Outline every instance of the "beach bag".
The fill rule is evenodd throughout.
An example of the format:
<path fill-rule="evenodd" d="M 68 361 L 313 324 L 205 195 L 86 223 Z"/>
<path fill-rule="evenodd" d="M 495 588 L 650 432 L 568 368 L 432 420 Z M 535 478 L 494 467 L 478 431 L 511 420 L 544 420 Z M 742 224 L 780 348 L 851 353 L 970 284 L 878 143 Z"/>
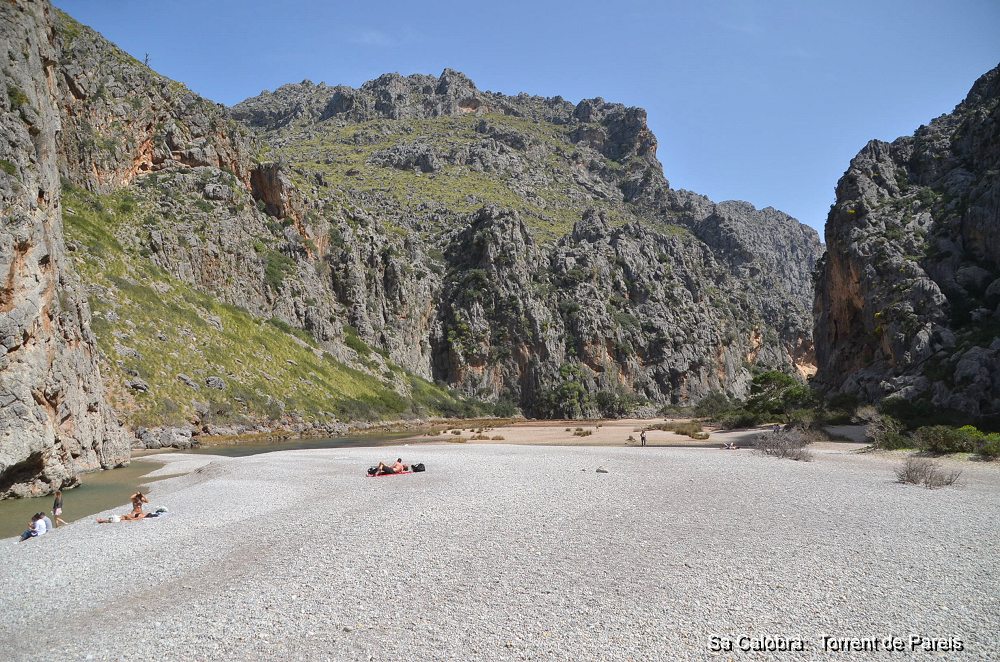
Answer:
<path fill-rule="evenodd" d="M 378 470 L 377 467 L 372 466 L 374 467 L 369 467 L 367 471 L 368 476 L 375 476 Z"/>
<path fill-rule="evenodd" d="M 425 466 L 423 463 L 419 463 L 411 466 L 411 470 L 414 472 L 424 472 L 425 470 Z"/>

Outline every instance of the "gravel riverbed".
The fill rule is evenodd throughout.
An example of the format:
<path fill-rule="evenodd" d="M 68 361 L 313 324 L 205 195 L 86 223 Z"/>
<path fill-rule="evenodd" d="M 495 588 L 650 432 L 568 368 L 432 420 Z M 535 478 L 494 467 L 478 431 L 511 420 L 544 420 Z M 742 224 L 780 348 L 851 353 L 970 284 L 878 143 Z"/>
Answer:
<path fill-rule="evenodd" d="M 240 458 L 163 456 L 168 474 L 182 467 L 192 473 L 154 484 L 150 500 L 171 512 L 160 519 L 104 526 L 84 520 L 22 545 L 6 539 L 0 547 L 0 638 L 7 659 L 241 660 L 245 659 L 418 660 L 949 659 L 1000 660 L 1000 470 L 967 462 L 962 487 L 931 490 L 894 483 L 894 461 L 824 449 L 808 464 L 715 449 L 486 446 L 444 444 L 374 449 L 285 451 Z M 363 476 L 368 465 L 398 456 L 428 465 L 424 474 L 372 479 Z M 824 651 L 823 636 L 873 640 L 877 653 Z M 911 635 L 961 642 L 961 652 L 910 650 Z M 768 644 L 805 650 L 742 652 L 741 647 Z M 885 652 L 885 636 L 905 641 L 904 652 Z"/>

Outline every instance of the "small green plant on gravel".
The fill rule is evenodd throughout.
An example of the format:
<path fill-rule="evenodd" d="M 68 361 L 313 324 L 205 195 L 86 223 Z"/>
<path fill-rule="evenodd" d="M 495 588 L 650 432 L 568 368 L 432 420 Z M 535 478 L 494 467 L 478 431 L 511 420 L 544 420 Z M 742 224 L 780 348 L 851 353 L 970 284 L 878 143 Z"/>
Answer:
<path fill-rule="evenodd" d="M 754 448 L 759 452 L 765 455 L 798 461 L 811 461 L 813 457 L 806 447 L 818 439 L 818 433 L 802 428 L 794 428 L 779 431 L 762 433 L 756 436 L 753 441 Z"/>
<path fill-rule="evenodd" d="M 687 421 L 689 422 L 668 423 L 664 423 L 651 426 L 649 429 L 653 429 L 673 432 L 677 434 L 685 435 L 697 440 L 703 440 L 709 437 L 708 433 L 704 431 L 702 425 L 696 421 Z"/>
<path fill-rule="evenodd" d="M 13 176 L 16 174 L 16 167 L 11 161 L 4 159 L 0 159 L 0 169 L 8 175 Z"/>
<path fill-rule="evenodd" d="M 911 457 L 907 459 L 905 463 L 896 470 L 897 482 L 920 485 L 931 489 L 946 486 L 953 485 L 957 482 L 962 472 L 958 471 L 944 471 L 938 463 L 928 459 Z"/>

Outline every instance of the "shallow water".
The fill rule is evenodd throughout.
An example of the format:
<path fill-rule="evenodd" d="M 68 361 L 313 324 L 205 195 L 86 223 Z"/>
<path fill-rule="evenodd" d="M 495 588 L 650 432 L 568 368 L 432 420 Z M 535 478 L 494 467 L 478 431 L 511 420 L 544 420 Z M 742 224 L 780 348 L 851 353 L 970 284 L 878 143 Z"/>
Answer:
<path fill-rule="evenodd" d="M 138 459 L 126 467 L 80 475 L 81 483 L 79 487 L 63 491 L 63 519 L 67 522 L 89 517 L 105 510 L 119 507 L 123 513 L 130 510 L 129 497 L 137 489 L 168 477 L 142 478 L 147 474 L 161 468 L 162 464 Z M 188 453 L 241 457 L 281 450 L 375 447 L 398 444 L 399 440 L 414 434 L 401 432 L 346 437 L 212 445 L 203 446 L 183 452 Z M 0 538 L 18 536 L 25 530 L 32 515 L 41 510 L 51 517 L 53 496 L 0 501 Z M 372 464 L 388 459 L 373 454 Z"/>

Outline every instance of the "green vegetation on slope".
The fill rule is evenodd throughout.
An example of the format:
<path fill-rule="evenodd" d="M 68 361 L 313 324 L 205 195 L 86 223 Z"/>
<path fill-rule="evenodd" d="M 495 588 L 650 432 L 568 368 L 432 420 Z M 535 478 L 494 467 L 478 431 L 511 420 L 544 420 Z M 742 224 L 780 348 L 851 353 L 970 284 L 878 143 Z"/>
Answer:
<path fill-rule="evenodd" d="M 312 175 L 318 174 L 334 196 L 350 202 L 361 196 L 379 201 L 402 217 L 423 216 L 429 209 L 468 214 L 489 203 L 516 210 L 542 241 L 552 241 L 569 231 L 587 208 L 603 209 L 614 226 L 625 222 L 619 205 L 586 193 L 577 180 L 578 172 L 586 167 L 576 147 L 569 140 L 567 127 L 499 114 L 481 116 L 443 116 L 429 119 L 375 120 L 357 124 L 340 125 L 332 122 L 316 124 L 302 137 L 286 141 L 274 154 L 311 176 L 299 176 L 296 184 L 304 191 L 316 185 Z M 449 155 L 482 149 L 489 137 L 475 130 L 478 123 L 485 121 L 492 127 L 523 139 L 529 147 L 525 150 L 500 145 L 495 167 L 481 169 L 451 161 Z M 372 156 L 401 144 L 427 148 L 438 156 L 434 171 L 424 172 L 419 168 L 400 168 L 379 164 Z M 622 164 L 598 156 L 602 167 L 618 171 Z"/>
<path fill-rule="evenodd" d="M 438 387 L 391 365 L 386 377 L 408 385 L 412 395 L 406 398 L 375 377 L 341 363 L 316 346 L 309 335 L 278 322 L 256 319 L 245 310 L 221 302 L 168 275 L 144 257 L 128 253 L 115 236 L 115 230 L 141 212 L 127 190 L 101 197 L 68 187 L 63 191 L 64 221 L 67 240 L 76 244 L 75 263 L 89 291 L 95 332 L 101 352 L 109 359 L 109 379 L 118 410 L 131 412 L 130 419 L 137 425 L 179 424 L 197 417 L 208 423 L 250 422 L 296 414 L 309 421 L 370 420 L 431 414 L 472 415 L 480 413 L 473 404 L 461 400 Z M 210 377 L 221 377 L 224 388 L 212 388 L 205 382 Z M 134 390 L 127 383 L 141 381 L 148 385 L 148 391 Z"/>

